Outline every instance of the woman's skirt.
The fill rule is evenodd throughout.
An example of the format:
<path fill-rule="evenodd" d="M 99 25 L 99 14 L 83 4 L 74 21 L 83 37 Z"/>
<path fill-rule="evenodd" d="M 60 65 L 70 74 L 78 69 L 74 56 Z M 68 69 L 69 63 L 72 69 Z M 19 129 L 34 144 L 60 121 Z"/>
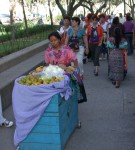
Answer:
<path fill-rule="evenodd" d="M 122 50 L 116 49 L 112 50 L 111 49 L 109 56 L 109 79 L 117 81 L 121 81 L 123 80 L 124 66 L 124 59 L 123 55 Z"/>

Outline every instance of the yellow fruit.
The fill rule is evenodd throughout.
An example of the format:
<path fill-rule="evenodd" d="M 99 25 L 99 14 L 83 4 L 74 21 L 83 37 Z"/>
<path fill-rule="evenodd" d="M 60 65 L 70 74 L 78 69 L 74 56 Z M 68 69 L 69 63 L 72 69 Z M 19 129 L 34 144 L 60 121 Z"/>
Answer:
<path fill-rule="evenodd" d="M 52 76 L 51 80 L 55 80 L 57 78 L 54 76 Z"/>
<path fill-rule="evenodd" d="M 71 66 L 69 66 L 67 67 L 73 71 L 75 70 L 75 68 Z"/>
<path fill-rule="evenodd" d="M 39 72 L 43 69 L 41 67 L 37 67 L 36 70 L 36 72 Z"/>

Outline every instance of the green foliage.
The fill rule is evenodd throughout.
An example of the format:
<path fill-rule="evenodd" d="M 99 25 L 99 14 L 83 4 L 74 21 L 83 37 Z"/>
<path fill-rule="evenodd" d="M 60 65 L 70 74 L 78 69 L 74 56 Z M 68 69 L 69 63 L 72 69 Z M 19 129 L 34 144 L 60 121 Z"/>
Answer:
<path fill-rule="evenodd" d="M 0 57 L 2 57 L 9 54 L 22 49 L 44 40 L 48 38 L 48 34 L 51 32 L 55 31 L 60 27 L 58 26 L 53 26 L 53 27 L 50 25 L 36 25 L 29 27 L 27 33 L 23 23 L 21 24 L 16 24 L 14 25 L 15 39 L 12 39 L 11 36 L 11 27 L 13 26 L 8 25 L 4 26 L 2 32 L 0 27 Z"/>
<path fill-rule="evenodd" d="M 58 16 L 54 17 L 55 20 L 59 20 L 63 18 L 62 15 L 56 15 Z"/>
<path fill-rule="evenodd" d="M 21 38 L 24 37 L 34 35 L 38 33 L 41 33 L 47 31 L 47 30 L 51 30 L 52 27 L 49 25 L 36 25 L 28 27 L 28 29 L 27 33 L 23 23 L 19 23 L 14 25 L 13 26 L 15 32 L 15 38 L 17 39 L 21 37 Z M 3 27 L 5 31 L 6 32 L 1 32 L 0 37 L 0 43 L 1 41 L 4 42 L 10 40 L 11 40 L 11 28 L 12 26 L 10 25 L 7 25 L 3 26 Z"/>

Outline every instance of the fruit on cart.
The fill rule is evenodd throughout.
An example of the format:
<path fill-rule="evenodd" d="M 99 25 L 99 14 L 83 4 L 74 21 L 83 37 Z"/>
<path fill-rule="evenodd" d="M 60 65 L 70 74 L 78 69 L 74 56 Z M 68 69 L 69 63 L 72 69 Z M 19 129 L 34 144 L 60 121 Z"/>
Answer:
<path fill-rule="evenodd" d="M 50 84 L 55 82 L 59 82 L 63 80 L 65 78 L 61 77 L 56 77 L 54 76 L 50 78 L 44 78 L 43 80 L 43 84 Z"/>
<path fill-rule="evenodd" d="M 43 66 L 40 66 L 36 68 L 35 71 L 37 72 L 41 72 L 43 68 Z"/>
<path fill-rule="evenodd" d="M 72 71 L 74 71 L 76 69 L 72 66 L 68 66 L 68 68 Z"/>
<path fill-rule="evenodd" d="M 50 78 L 43 78 L 42 80 L 41 75 L 35 74 L 37 75 L 28 74 L 30 75 L 28 75 L 24 77 L 19 80 L 18 79 L 18 83 L 30 86 L 33 85 L 38 86 L 36 85 L 45 84 L 50 84 L 55 82 L 59 82 L 65 78 L 61 77 L 56 77 L 54 76 Z"/>
<path fill-rule="evenodd" d="M 64 70 L 64 71 L 69 72 L 76 70 L 75 69 L 74 67 L 70 66 L 66 67 L 65 65 L 61 64 L 58 66 Z"/>
<path fill-rule="evenodd" d="M 40 79 L 41 75 L 35 75 L 29 74 L 31 75 L 28 75 L 24 77 L 19 80 L 18 79 L 18 83 L 26 85 L 38 85 L 43 83 L 43 80 Z"/>

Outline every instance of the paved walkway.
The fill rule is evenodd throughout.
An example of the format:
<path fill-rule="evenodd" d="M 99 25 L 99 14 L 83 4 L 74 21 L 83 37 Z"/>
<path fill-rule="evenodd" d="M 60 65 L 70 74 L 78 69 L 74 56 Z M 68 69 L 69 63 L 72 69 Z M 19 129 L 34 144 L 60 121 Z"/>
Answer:
<path fill-rule="evenodd" d="M 79 104 L 79 117 L 82 123 L 82 129 L 76 129 L 67 144 L 64 150 L 135 150 L 135 56 L 129 56 L 129 66 L 128 75 L 125 81 L 120 85 L 122 86 L 118 89 L 115 88 L 108 79 L 107 74 L 107 61 L 101 61 L 100 72 L 99 76 L 95 77 L 93 74 L 93 64 L 90 62 L 84 65 L 85 71 L 84 82 L 88 98 L 88 103 Z M 0 126 L 0 150 L 15 150 L 13 143 L 13 137 L 15 126 L 9 129 Z M 3 114 L 8 118 L 14 120 L 12 109 L 11 105 Z"/>

